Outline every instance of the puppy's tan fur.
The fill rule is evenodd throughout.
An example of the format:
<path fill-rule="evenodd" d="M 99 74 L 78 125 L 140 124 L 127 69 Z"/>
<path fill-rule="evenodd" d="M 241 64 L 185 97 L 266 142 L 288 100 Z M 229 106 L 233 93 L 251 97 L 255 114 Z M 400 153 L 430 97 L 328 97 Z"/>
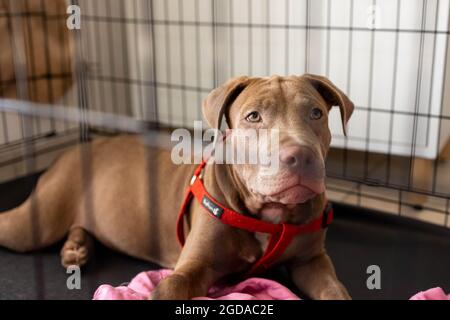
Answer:
<path fill-rule="evenodd" d="M 153 298 L 166 299 L 184 299 L 204 295 L 213 283 L 226 276 L 246 271 L 262 254 L 268 238 L 227 226 L 207 214 L 194 200 L 189 209 L 189 220 L 186 224 L 187 239 L 182 251 L 177 241 L 175 230 L 176 218 L 195 165 L 176 165 L 171 162 L 170 151 L 145 147 L 136 136 L 124 135 L 119 137 L 100 139 L 86 145 L 76 147 L 61 156 L 40 179 L 32 197 L 20 206 L 0 215 L 0 245 L 16 251 L 24 252 L 45 247 L 67 236 L 67 241 L 61 253 L 63 265 L 86 263 L 90 251 L 91 235 L 109 247 L 129 255 L 175 269 L 173 274 L 161 282 L 153 294 Z M 305 75 L 301 77 L 236 78 L 211 92 L 205 101 L 203 108 L 206 120 L 214 127 L 219 127 L 222 116 L 226 117 L 229 127 L 238 128 L 249 126 L 242 118 L 250 108 L 258 108 L 264 119 L 260 127 L 286 129 L 287 133 L 280 143 L 296 144 L 308 147 L 322 161 L 326 157 L 331 137 L 327 122 L 327 113 L 334 104 L 340 106 L 344 127 L 354 108 L 349 99 L 326 78 L 312 75 Z M 303 293 L 314 299 L 349 299 L 347 291 L 337 279 L 333 266 L 324 248 L 325 229 L 318 232 L 297 236 L 279 259 L 278 263 L 287 263 L 295 283 Z M 208 164 L 204 174 L 204 183 L 209 193 L 229 208 L 267 220 L 271 218 L 261 213 L 266 205 L 262 197 L 249 188 L 259 188 L 242 178 L 258 175 L 258 167 L 229 165 Z M 282 221 L 293 223 L 306 222 L 320 215 L 324 207 L 325 194 L 321 193 L 304 202 L 288 207 L 280 206 Z M 310 121 L 308 117 L 313 106 L 325 111 L 321 121 Z M 33 205 L 36 213 L 31 215 Z"/>

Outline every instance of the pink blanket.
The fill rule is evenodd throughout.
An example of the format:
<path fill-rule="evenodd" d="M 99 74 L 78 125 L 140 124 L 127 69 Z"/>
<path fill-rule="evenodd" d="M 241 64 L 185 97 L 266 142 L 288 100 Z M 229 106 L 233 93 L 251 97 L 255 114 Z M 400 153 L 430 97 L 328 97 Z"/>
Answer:
<path fill-rule="evenodd" d="M 207 297 L 199 297 L 195 299 L 237 300 L 298 300 L 299 298 L 288 289 L 275 281 L 259 278 L 250 278 L 232 286 L 214 286 L 209 291 Z M 170 274 L 172 270 L 163 269 L 140 273 L 132 279 L 130 283 L 126 286 L 113 287 L 109 285 L 101 285 L 94 294 L 93 300 L 144 300 L 148 298 L 150 294 L 160 281 Z"/>
<path fill-rule="evenodd" d="M 436 287 L 426 290 L 427 291 L 422 291 L 416 294 L 412 297 L 411 296 L 410 300 L 450 300 L 450 294 L 447 295 L 440 287 Z"/>
<path fill-rule="evenodd" d="M 274 281 L 260 278 L 250 278 L 232 286 L 214 286 L 209 291 L 207 297 L 199 297 L 194 299 L 240 300 L 298 300 L 299 298 L 287 288 L 280 284 Z M 135 276 L 127 286 L 123 286 L 113 287 L 109 285 L 101 285 L 94 294 L 93 300 L 146 300 L 158 283 L 172 272 L 171 270 L 163 269 L 154 271 L 142 272 Z M 450 300 L 450 294 L 446 295 L 442 289 L 438 287 L 423 291 L 418 293 L 409 299 L 413 300 Z"/>

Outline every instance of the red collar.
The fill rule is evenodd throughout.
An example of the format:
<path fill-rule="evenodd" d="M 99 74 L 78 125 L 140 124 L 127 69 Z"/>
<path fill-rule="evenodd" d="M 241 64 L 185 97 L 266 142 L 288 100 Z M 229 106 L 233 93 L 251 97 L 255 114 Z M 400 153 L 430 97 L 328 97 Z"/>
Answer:
<path fill-rule="evenodd" d="M 177 236 L 180 243 L 183 247 L 185 241 L 184 236 L 184 224 L 183 218 L 187 211 L 188 206 L 193 196 L 202 205 L 206 212 L 223 223 L 238 228 L 253 232 L 270 233 L 269 243 L 263 255 L 252 267 L 248 274 L 253 274 L 261 272 L 268 268 L 279 258 L 295 236 L 301 233 L 308 233 L 321 230 L 328 227 L 333 218 L 333 210 L 331 204 L 327 203 L 326 207 L 322 215 L 308 223 L 297 225 L 284 223 L 276 224 L 252 218 L 236 212 L 222 205 L 207 192 L 200 176 L 206 164 L 204 160 L 197 168 L 194 173 L 189 186 L 177 220 Z"/>

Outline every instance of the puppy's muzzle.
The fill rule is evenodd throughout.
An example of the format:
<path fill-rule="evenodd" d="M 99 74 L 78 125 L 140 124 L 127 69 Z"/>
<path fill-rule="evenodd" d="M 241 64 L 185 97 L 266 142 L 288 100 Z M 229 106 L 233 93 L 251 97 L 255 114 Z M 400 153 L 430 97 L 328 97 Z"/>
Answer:
<path fill-rule="evenodd" d="M 290 173 L 301 177 L 308 180 L 323 180 L 325 175 L 324 163 L 320 154 L 308 146 L 298 145 L 290 145 L 281 147 L 279 153 L 280 165 L 280 169 L 289 171 Z"/>

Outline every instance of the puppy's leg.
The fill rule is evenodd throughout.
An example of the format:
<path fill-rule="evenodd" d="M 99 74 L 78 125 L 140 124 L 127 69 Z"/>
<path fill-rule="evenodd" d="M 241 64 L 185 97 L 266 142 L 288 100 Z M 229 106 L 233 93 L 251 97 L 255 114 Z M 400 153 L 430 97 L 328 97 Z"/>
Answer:
<path fill-rule="evenodd" d="M 73 220 L 73 211 L 70 205 L 63 205 L 61 199 L 65 199 L 65 188 L 63 184 L 65 180 L 60 178 L 54 171 L 43 175 L 37 185 L 36 189 L 28 199 L 19 206 L 6 212 L 0 213 L 0 246 L 19 252 L 27 252 L 40 249 L 55 243 L 60 240 L 66 235 Z"/>
<path fill-rule="evenodd" d="M 160 282 L 149 298 L 161 300 L 185 300 L 200 296 L 205 296 L 208 290 L 224 273 L 224 268 L 220 271 L 217 269 L 226 264 L 219 260 L 228 254 L 221 255 L 214 251 L 216 246 L 209 244 L 218 243 L 218 239 L 212 235 L 208 235 L 208 229 L 199 225 L 202 223 L 196 223 L 186 240 L 186 243 L 181 253 L 173 273 Z"/>
<path fill-rule="evenodd" d="M 239 272 L 246 267 L 245 262 L 240 259 L 238 253 L 241 247 L 240 244 L 242 239 L 239 233 L 231 228 L 222 224 L 204 213 L 200 212 L 194 216 L 192 226 L 176 265 L 172 274 L 160 282 L 156 289 L 152 292 L 151 299 L 190 299 L 194 297 L 206 296 L 209 288 L 218 280 L 224 276 L 234 272 Z M 193 203 L 194 208 L 200 204 Z"/>
<path fill-rule="evenodd" d="M 61 261 L 62 265 L 66 268 L 71 265 L 76 265 L 81 266 L 85 264 L 88 260 L 92 253 L 93 247 L 93 239 L 91 235 L 85 230 L 80 227 L 75 227 L 69 231 L 68 237 L 60 253 L 61 257 Z"/>
<path fill-rule="evenodd" d="M 156 289 L 152 293 L 149 299 L 168 300 L 185 300 L 193 298 L 193 297 L 206 296 L 208 290 L 220 276 L 218 273 L 204 265 L 197 263 L 194 260 L 180 268 L 176 268 L 172 274 L 160 282 Z"/>
<path fill-rule="evenodd" d="M 79 175 L 73 173 L 74 168 L 79 167 L 79 158 L 75 148 L 60 157 L 39 179 L 35 189 L 32 194 L 27 200 L 17 207 L 6 212 L 0 213 L 0 245 L 14 251 L 25 252 L 40 249 L 55 243 L 63 238 L 67 233 L 73 222 L 76 209 L 79 205 L 82 192 L 81 184 Z"/>
<path fill-rule="evenodd" d="M 324 253 L 308 261 L 295 260 L 289 265 L 293 281 L 300 290 L 309 297 L 313 299 L 335 300 L 336 299 L 351 299 L 346 289 L 337 278 L 333 265 L 329 256 L 325 253 Z"/>

